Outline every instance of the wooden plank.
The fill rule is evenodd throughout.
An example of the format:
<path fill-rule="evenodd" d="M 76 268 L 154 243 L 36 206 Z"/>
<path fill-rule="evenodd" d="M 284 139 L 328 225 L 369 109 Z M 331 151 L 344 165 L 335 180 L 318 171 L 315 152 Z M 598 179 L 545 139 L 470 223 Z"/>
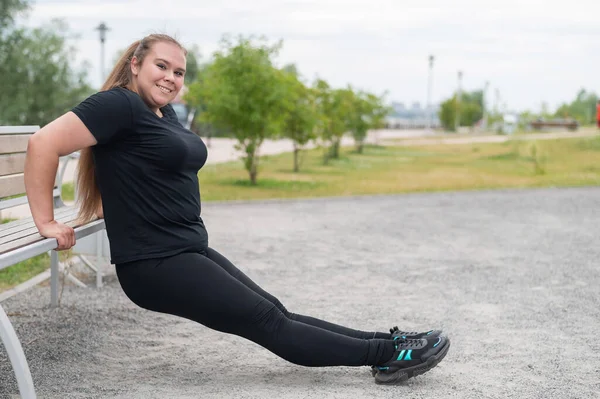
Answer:
<path fill-rule="evenodd" d="M 17 227 L 28 223 L 34 219 L 30 216 L 25 218 L 21 218 L 4 224 L 0 224 L 0 237 L 4 235 L 2 234 L 5 230 L 17 228 Z M 74 207 L 72 206 L 64 206 L 59 208 L 55 208 L 54 213 L 54 217 L 57 218 L 65 214 L 66 213 L 71 212 Z"/>
<path fill-rule="evenodd" d="M 18 231 L 0 238 L 0 245 L 8 244 L 22 238 L 33 235 L 38 234 L 38 230 L 36 226 L 33 223 L 26 229 Z M 71 222 L 75 222 L 78 214 L 74 212 L 56 219 L 60 222 L 66 224 Z"/>
<path fill-rule="evenodd" d="M 24 175 L 25 174 L 21 173 L 19 174 L 4 176 L 0 176 L 0 198 L 2 198 L 25 193 Z"/>
<path fill-rule="evenodd" d="M 0 126 L 0 135 L 15 134 L 32 134 L 38 131 L 41 128 L 37 125 L 26 125 L 22 126 Z"/>
<path fill-rule="evenodd" d="M 26 153 L 15 153 L 13 154 L 0 155 L 0 176 L 2 176 L 24 172 L 25 161 Z"/>
<path fill-rule="evenodd" d="M 41 238 L 36 243 L 22 244 L 20 248 L 17 248 L 5 253 L 0 253 L 0 270 L 32 257 L 49 251 L 56 248 L 57 244 L 56 239 L 45 239 Z M 105 229 L 105 225 L 104 220 L 98 220 L 82 226 L 75 227 L 75 238 L 78 240 L 89 235 Z"/>
<path fill-rule="evenodd" d="M 36 232 L 27 236 L 11 241 L 7 243 L 0 244 L 0 254 L 5 254 L 3 253 L 9 252 L 15 249 L 46 239 Z M 74 228 L 78 226 L 74 221 L 70 221 L 65 223 L 69 226 Z"/>
<path fill-rule="evenodd" d="M 37 230 L 32 217 L 28 217 L 30 218 L 26 218 L 26 223 L 18 224 L 6 229 L 0 230 L 0 242 L 3 243 L 11 239 L 9 237 L 15 234 L 27 234 L 26 231 L 33 229 Z M 78 208 L 73 207 L 69 207 L 65 212 L 55 214 L 55 220 L 62 222 L 67 221 L 76 220 L 78 213 Z"/>
<path fill-rule="evenodd" d="M 27 148 L 29 137 L 31 137 L 31 134 L 25 134 L 21 135 L 0 135 L 0 154 L 15 153 L 21 152 L 25 152 Z"/>

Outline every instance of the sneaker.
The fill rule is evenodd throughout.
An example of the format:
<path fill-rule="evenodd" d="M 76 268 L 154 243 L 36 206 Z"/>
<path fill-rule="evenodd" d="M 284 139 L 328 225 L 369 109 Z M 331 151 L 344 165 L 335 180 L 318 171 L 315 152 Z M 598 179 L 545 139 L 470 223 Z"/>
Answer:
<path fill-rule="evenodd" d="M 391 339 L 400 339 L 404 340 L 409 339 L 419 339 L 423 338 L 434 339 L 442 334 L 442 330 L 432 330 L 425 332 L 412 332 L 400 331 L 398 327 L 394 326 L 389 330 L 392 335 Z M 374 378 L 378 370 L 376 366 L 371 366 L 371 373 Z"/>
<path fill-rule="evenodd" d="M 395 326 L 389 330 L 392 335 L 392 339 L 396 339 L 397 336 L 401 339 L 418 339 L 425 338 L 430 339 L 436 338 L 442 334 L 442 330 L 430 330 L 426 332 L 410 332 L 400 331 L 397 326 Z"/>
<path fill-rule="evenodd" d="M 407 339 L 395 338 L 395 344 L 396 350 L 392 358 L 387 362 L 381 365 L 376 366 L 377 372 L 375 376 L 375 382 L 379 384 L 396 384 L 401 383 L 411 378 L 424 373 L 435 367 L 446 355 L 450 346 L 450 340 L 446 337 L 441 335 L 436 338 Z"/>

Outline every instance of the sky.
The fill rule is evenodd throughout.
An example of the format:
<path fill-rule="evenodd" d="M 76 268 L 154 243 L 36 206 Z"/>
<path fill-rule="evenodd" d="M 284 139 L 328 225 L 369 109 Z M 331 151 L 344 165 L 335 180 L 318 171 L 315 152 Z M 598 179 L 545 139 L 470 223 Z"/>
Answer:
<path fill-rule="evenodd" d="M 600 0 L 239 0 L 32 0 L 32 8 L 24 21 L 27 26 L 39 26 L 59 17 L 67 23 L 74 37 L 70 42 L 77 50 L 77 62 L 89 61 L 88 77 L 93 87 L 99 88 L 101 81 L 99 32 L 95 29 L 102 21 L 108 25 L 105 68 L 110 69 L 117 52 L 149 33 L 166 33 L 176 37 L 186 47 L 197 45 L 204 61 L 209 61 L 224 34 L 265 36 L 271 44 L 283 40 L 283 46 L 275 61 L 278 66 L 294 63 L 308 85 L 318 76 L 335 88 L 349 86 L 380 95 L 386 93 L 386 101 L 404 102 L 408 107 L 414 102 L 427 103 L 430 77 L 432 103 L 438 103 L 452 96 L 459 84 L 458 73 L 462 72 L 461 88 L 468 91 L 482 89 L 489 83 L 485 101 L 492 107 L 496 103 L 508 110 L 539 112 L 544 101 L 552 111 L 562 102 L 571 102 L 581 88 L 600 94 Z M 434 55 L 433 68 L 429 67 L 429 55 Z"/>

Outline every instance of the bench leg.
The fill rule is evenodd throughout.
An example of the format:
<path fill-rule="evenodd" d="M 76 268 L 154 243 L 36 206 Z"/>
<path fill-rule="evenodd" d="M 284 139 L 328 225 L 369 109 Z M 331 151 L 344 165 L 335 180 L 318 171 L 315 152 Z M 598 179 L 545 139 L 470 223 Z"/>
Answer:
<path fill-rule="evenodd" d="M 23 399 L 35 399 L 36 397 L 33 382 L 26 358 L 18 338 L 11 323 L 0 304 L 0 337 L 6 349 L 15 374 L 20 394 Z"/>
<path fill-rule="evenodd" d="M 50 251 L 51 263 L 51 274 L 50 278 L 51 282 L 51 307 L 58 307 L 58 293 L 59 271 L 58 256 L 58 252 L 54 250 Z"/>

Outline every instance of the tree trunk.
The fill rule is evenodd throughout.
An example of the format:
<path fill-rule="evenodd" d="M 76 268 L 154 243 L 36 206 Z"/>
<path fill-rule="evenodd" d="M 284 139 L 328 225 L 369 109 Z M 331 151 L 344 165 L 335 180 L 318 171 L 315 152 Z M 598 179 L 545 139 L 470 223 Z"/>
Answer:
<path fill-rule="evenodd" d="M 245 167 L 249 174 L 251 184 L 255 186 L 257 182 L 258 166 L 258 158 L 256 155 L 256 147 L 252 151 L 246 146 L 246 157 L 244 161 Z"/>
<path fill-rule="evenodd" d="M 294 157 L 294 172 L 299 172 L 299 152 L 300 150 L 296 143 L 294 143 L 294 151 L 293 149 Z"/>
<path fill-rule="evenodd" d="M 364 143 L 363 141 L 359 141 L 357 144 L 357 153 L 361 154 L 363 153 Z"/>
<path fill-rule="evenodd" d="M 327 165 L 329 164 L 330 156 L 330 151 L 331 153 L 330 147 L 326 147 L 324 148 L 323 157 L 323 165 Z"/>
<path fill-rule="evenodd" d="M 257 162 L 255 154 L 252 154 L 252 160 L 250 164 L 250 168 L 248 169 L 250 180 L 252 185 L 256 185 L 257 183 L 257 175 L 258 173 Z"/>
<path fill-rule="evenodd" d="M 335 139 L 332 141 L 331 150 L 331 158 L 338 159 L 339 157 L 340 139 L 338 138 L 339 139 Z"/>

